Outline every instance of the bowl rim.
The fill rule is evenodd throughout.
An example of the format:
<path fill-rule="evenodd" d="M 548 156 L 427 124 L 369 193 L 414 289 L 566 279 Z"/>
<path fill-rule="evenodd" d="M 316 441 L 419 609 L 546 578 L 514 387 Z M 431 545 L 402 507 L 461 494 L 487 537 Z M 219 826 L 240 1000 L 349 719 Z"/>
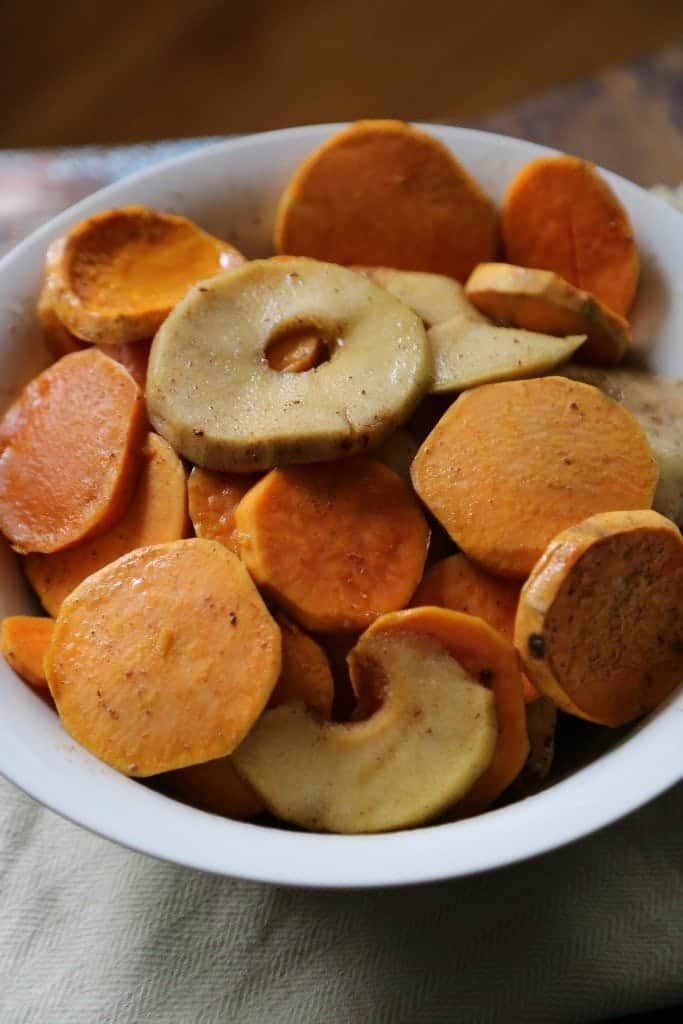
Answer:
<path fill-rule="evenodd" d="M 287 886 L 333 889 L 393 887 L 472 875 L 538 856 L 598 831 L 657 796 L 683 778 L 677 711 L 683 712 L 683 690 L 679 687 L 658 709 L 635 726 L 633 732 L 602 756 L 536 795 L 465 821 L 373 835 L 339 835 L 299 832 L 221 818 L 177 802 L 135 782 L 92 759 L 110 782 L 109 801 L 92 799 L 84 803 L 77 785 L 63 785 L 58 775 L 40 772 L 25 745 L 8 730 L 0 747 L 0 773 L 50 810 L 102 837 L 159 859 L 220 875 Z M 49 241 L 80 217 L 104 207 L 123 189 L 146 182 L 170 168 L 184 172 L 201 166 L 212 157 L 292 138 L 316 141 L 346 125 L 329 122 L 229 138 L 159 162 L 93 193 L 42 225 L 0 259 L 0 276 L 11 272 L 14 263 L 33 251 L 42 253 Z M 554 149 L 522 140 L 455 126 L 413 122 L 419 127 L 455 144 L 471 137 L 485 137 L 507 147 L 516 146 L 531 156 L 558 153 Z M 614 173 L 601 169 L 601 173 L 637 201 L 656 204 L 658 216 L 667 203 Z M 79 757 L 92 758 L 69 740 L 68 747 Z M 681 217 L 671 208 L 671 218 Z M 683 232 L 683 220 L 675 230 Z M 137 795 L 130 801 L 133 785 Z"/>

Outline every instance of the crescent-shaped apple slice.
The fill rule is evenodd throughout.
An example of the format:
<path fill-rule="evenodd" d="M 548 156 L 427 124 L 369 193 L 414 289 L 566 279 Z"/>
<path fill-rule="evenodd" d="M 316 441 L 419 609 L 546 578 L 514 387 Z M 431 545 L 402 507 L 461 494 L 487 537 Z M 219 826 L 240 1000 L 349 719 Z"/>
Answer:
<path fill-rule="evenodd" d="M 460 664 L 434 639 L 414 633 L 386 633 L 371 630 L 363 635 L 349 657 L 350 672 L 369 717 L 348 723 L 326 723 L 297 703 L 266 711 L 233 756 L 233 764 L 277 817 L 311 830 L 345 833 L 378 832 L 414 826 L 429 820 L 461 798 L 489 766 L 495 750 L 498 731 L 492 691 L 467 674 Z"/>

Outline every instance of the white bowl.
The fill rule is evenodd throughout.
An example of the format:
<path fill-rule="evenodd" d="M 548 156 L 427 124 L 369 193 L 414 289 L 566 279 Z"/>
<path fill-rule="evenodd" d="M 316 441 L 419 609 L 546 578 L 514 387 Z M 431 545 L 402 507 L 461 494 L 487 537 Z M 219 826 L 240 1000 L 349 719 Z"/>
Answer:
<path fill-rule="evenodd" d="M 642 805 L 682 777 L 681 718 L 683 695 L 681 691 L 602 755 L 538 795 L 468 821 L 383 835 L 349 836 L 310 834 L 226 820 L 175 802 L 113 771 L 70 740 L 52 711 L 2 663 L 0 667 L 0 771 L 33 797 L 76 823 L 134 849 L 187 866 L 231 876 L 283 884 L 317 887 L 388 886 L 461 876 L 529 858 L 590 833 Z M 33 316 L 47 243 L 80 218 L 111 206 L 139 202 L 188 215 L 219 236 L 232 241 L 249 256 L 268 255 L 274 209 L 283 184 L 305 154 L 340 126 L 328 125 L 274 132 L 216 144 L 126 179 L 81 202 L 29 237 L 0 263 L 0 407 L 45 363 Z M 648 361 L 657 371 L 683 377 L 683 297 L 680 264 L 683 247 L 683 217 L 658 199 L 613 174 L 605 174 L 633 218 L 644 270 L 635 317 L 635 337 L 643 350 L 657 336 Z M 446 144 L 498 202 L 511 176 L 530 158 L 549 151 L 529 143 L 457 128 L 425 126 Z M 6 546 L 0 548 L 0 616 L 36 609 L 14 557 Z"/>

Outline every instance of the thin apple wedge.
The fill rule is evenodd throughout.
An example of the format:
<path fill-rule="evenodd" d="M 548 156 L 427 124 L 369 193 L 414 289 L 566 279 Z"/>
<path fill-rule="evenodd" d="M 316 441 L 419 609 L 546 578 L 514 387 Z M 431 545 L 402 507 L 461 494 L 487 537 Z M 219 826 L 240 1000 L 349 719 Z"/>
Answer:
<path fill-rule="evenodd" d="M 441 274 L 401 270 L 385 267 L 358 267 L 357 270 L 385 289 L 396 298 L 414 311 L 428 328 L 462 314 L 472 322 L 485 324 L 491 322 L 475 306 L 468 298 L 462 285 L 452 278 Z"/>
<path fill-rule="evenodd" d="M 585 340 L 585 334 L 562 338 L 515 328 L 499 327 L 475 323 L 465 314 L 459 314 L 449 320 L 431 327 L 427 332 L 434 362 L 432 393 L 460 392 L 489 383 L 535 377 L 552 370 L 569 359 Z"/>
<path fill-rule="evenodd" d="M 429 820 L 459 800 L 488 767 L 495 752 L 498 730 L 492 692 L 469 676 L 444 647 L 428 637 L 407 633 L 402 635 L 367 632 L 349 655 L 349 667 L 362 704 L 372 712 L 364 720 L 341 724 L 324 722 L 307 711 L 302 703 L 266 711 L 233 756 L 233 764 L 277 817 L 311 830 L 345 833 L 376 832 L 415 826 Z"/>

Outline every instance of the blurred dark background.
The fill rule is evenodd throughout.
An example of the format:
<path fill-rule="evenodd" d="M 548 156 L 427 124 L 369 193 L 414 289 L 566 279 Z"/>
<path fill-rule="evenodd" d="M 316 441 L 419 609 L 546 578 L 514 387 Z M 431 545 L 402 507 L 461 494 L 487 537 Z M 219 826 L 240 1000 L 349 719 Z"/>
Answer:
<path fill-rule="evenodd" d="M 468 0 L 368 0 L 279 2 L 275 0 L 197 0 L 74 2 L 70 0 L 0 0 L 0 147 L 105 143 L 236 132 L 363 116 L 393 116 L 468 121 L 597 70 L 678 42 L 683 36 L 683 0 L 518 0 Z"/>

